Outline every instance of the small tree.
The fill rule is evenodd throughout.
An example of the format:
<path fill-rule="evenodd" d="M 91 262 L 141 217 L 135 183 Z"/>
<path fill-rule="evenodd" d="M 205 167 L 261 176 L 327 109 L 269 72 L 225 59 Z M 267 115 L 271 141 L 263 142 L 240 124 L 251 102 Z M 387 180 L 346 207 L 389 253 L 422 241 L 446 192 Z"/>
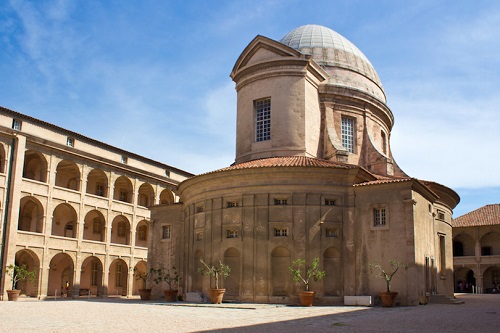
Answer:
<path fill-rule="evenodd" d="M 293 282 L 302 282 L 305 286 L 306 291 L 309 291 L 309 285 L 311 277 L 315 282 L 322 279 L 326 276 L 326 272 L 319 269 L 319 258 L 315 258 L 312 262 L 310 266 L 306 266 L 306 261 L 303 259 L 298 259 L 292 262 L 292 265 L 289 266 L 289 270 L 292 276 Z M 304 271 L 304 276 L 303 273 L 303 269 Z"/>
<path fill-rule="evenodd" d="M 208 265 L 202 260 L 204 259 L 200 259 L 200 262 L 205 266 L 198 269 L 198 271 L 203 275 L 207 275 L 214 276 L 215 280 L 215 289 L 219 289 L 219 278 L 225 279 L 226 278 L 230 275 L 231 271 L 229 266 L 224 264 L 219 259 L 219 265 L 215 266 L 216 265 Z"/>
<path fill-rule="evenodd" d="M 181 276 L 179 275 L 177 270 L 175 266 L 172 267 L 172 273 L 170 270 L 160 269 L 158 270 L 160 281 L 165 281 L 168 285 L 169 286 L 168 290 L 172 290 L 172 284 L 177 285 L 181 279 Z"/>
<path fill-rule="evenodd" d="M 134 269 L 134 275 L 137 281 L 138 280 L 142 280 L 144 283 L 144 288 L 147 288 L 147 282 L 151 280 L 151 279 L 156 283 L 158 284 L 157 280 L 158 272 L 159 274 L 159 269 L 151 268 L 149 271 L 145 272 L 140 271 L 136 266 Z"/>
<path fill-rule="evenodd" d="M 19 281 L 24 281 L 27 279 L 32 283 L 34 282 L 35 276 L 35 270 L 31 271 L 28 270 L 25 264 L 19 266 L 11 264 L 6 268 L 6 273 L 11 276 L 12 280 L 12 289 L 15 290 L 16 286 Z"/>
<path fill-rule="evenodd" d="M 408 265 L 401 263 L 397 260 L 396 259 L 392 259 L 391 261 L 390 259 L 390 265 L 395 268 L 393 272 L 391 273 L 387 273 L 386 271 L 380 264 L 376 263 L 371 263 L 370 266 L 378 270 L 378 274 L 376 274 L 377 277 L 385 279 L 386 282 L 387 292 L 390 292 L 391 281 L 396 273 L 400 268 L 403 269 L 407 269 Z"/>

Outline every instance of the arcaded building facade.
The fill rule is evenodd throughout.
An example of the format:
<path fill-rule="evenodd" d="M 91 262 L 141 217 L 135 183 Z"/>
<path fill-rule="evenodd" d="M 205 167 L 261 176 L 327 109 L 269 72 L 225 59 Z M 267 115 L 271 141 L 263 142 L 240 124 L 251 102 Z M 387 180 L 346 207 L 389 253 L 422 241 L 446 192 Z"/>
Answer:
<path fill-rule="evenodd" d="M 461 216 L 453 220 L 453 245 L 455 288 L 456 292 L 500 293 L 500 204 L 490 204 L 477 209 Z"/>
<path fill-rule="evenodd" d="M 308 261 L 318 258 L 328 277 L 310 286 L 316 293 L 316 302 L 327 304 L 342 304 L 344 296 L 377 296 L 385 287 L 385 281 L 376 278 L 369 264 L 377 262 L 387 267 L 392 258 L 409 265 L 394 280 L 392 289 L 399 292 L 398 303 L 408 305 L 427 303 L 432 294 L 453 295 L 452 232 L 452 211 L 460 199 L 454 191 L 437 183 L 415 179 L 404 173 L 393 158 L 390 143 L 394 117 L 386 102 L 386 96 L 376 71 L 361 51 L 344 37 L 325 26 L 307 25 L 295 29 L 278 41 L 262 36 L 255 37 L 238 58 L 231 73 L 237 93 L 236 156 L 232 166 L 196 176 L 182 182 L 177 189 L 181 204 L 152 207 L 152 234 L 149 256 L 151 266 L 176 266 L 182 274 L 181 292 L 207 292 L 211 279 L 198 274 L 199 258 L 209 262 L 223 261 L 231 267 L 232 273 L 224 283 L 227 298 L 255 302 L 294 302 L 301 287 L 293 283 L 287 268 L 294 259 L 302 258 Z"/>
<path fill-rule="evenodd" d="M 175 168 L 108 145 L 45 122 L 5 108 L 0 108 L 0 198 L 2 246 L 0 250 L 2 266 L 1 283 L 1 295 L 6 296 L 6 289 L 12 289 L 12 280 L 5 273 L 5 267 L 11 264 L 25 265 L 36 272 L 35 282 L 19 283 L 16 287 L 27 296 L 42 298 L 65 295 L 70 297 L 79 295 L 102 296 L 110 295 L 129 296 L 137 293 L 137 289 L 142 287 L 134 277 L 134 267 L 145 272 L 150 234 L 150 206 L 159 204 L 172 205 L 179 199 L 172 191 L 181 181 L 193 175 Z"/>

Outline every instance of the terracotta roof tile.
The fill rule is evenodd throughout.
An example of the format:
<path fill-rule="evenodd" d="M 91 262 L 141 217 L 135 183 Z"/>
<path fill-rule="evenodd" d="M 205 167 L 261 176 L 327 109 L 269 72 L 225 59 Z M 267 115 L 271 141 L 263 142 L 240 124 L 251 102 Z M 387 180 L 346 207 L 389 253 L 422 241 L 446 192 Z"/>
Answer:
<path fill-rule="evenodd" d="M 475 226 L 500 225 L 500 204 L 490 204 L 472 211 L 454 219 L 453 218 L 452 225 L 454 227 L 466 227 Z"/>
<path fill-rule="evenodd" d="M 284 157 L 276 157 L 254 160 L 237 164 L 207 173 L 213 173 L 231 170 L 236 170 L 258 168 L 289 167 L 316 167 L 327 168 L 350 169 L 360 168 L 358 166 L 349 164 L 324 160 L 302 156 L 288 156 Z"/>
<path fill-rule="evenodd" d="M 383 179 L 379 179 L 371 181 L 360 183 L 353 185 L 354 186 L 364 186 L 381 184 L 398 183 L 405 182 L 409 181 L 416 180 L 415 178 L 385 178 Z"/>

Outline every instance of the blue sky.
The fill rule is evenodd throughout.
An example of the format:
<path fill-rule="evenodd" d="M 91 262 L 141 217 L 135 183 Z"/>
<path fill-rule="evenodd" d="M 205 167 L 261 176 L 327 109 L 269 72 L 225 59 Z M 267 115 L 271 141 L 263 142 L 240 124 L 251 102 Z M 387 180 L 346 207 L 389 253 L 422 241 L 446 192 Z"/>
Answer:
<path fill-rule="evenodd" d="M 395 122 L 391 137 L 391 146 L 396 162 L 411 176 L 444 184 L 461 194 L 462 201 L 454 212 L 458 216 L 489 203 L 500 203 L 500 129 L 500 27 L 500 2 L 479 0 L 381 1 L 318 0 L 314 1 L 133 1 L 40 1 L 0 0 L 0 105 L 133 152 L 194 173 L 201 173 L 227 166 L 234 161 L 236 93 L 229 74 L 240 53 L 257 34 L 278 40 L 296 27 L 306 24 L 324 25 L 340 33 L 356 45 L 370 60 L 381 78 Z"/>

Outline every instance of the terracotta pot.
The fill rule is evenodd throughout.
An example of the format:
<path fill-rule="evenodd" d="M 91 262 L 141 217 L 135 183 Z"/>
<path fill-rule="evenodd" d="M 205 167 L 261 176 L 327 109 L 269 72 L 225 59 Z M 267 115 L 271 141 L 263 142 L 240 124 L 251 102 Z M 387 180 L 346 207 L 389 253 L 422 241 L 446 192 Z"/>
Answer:
<path fill-rule="evenodd" d="M 11 301 L 17 301 L 19 297 L 21 290 L 7 290 L 8 296 L 8 300 Z"/>
<path fill-rule="evenodd" d="M 379 292 L 379 295 L 381 298 L 382 303 L 383 307 L 392 307 L 395 305 L 397 294 L 398 296 L 398 292 Z"/>
<path fill-rule="evenodd" d="M 221 304 L 223 299 L 224 294 L 226 289 L 208 289 L 211 301 L 214 304 Z"/>
<path fill-rule="evenodd" d="M 311 291 L 301 291 L 303 292 L 299 292 L 300 305 L 303 306 L 312 306 L 313 304 L 315 292 Z"/>
<path fill-rule="evenodd" d="M 150 300 L 151 298 L 151 289 L 140 289 L 138 290 L 140 295 L 141 300 Z"/>
<path fill-rule="evenodd" d="M 166 303 L 167 302 L 176 302 L 177 300 L 177 298 L 178 290 L 164 290 L 164 295 Z"/>

